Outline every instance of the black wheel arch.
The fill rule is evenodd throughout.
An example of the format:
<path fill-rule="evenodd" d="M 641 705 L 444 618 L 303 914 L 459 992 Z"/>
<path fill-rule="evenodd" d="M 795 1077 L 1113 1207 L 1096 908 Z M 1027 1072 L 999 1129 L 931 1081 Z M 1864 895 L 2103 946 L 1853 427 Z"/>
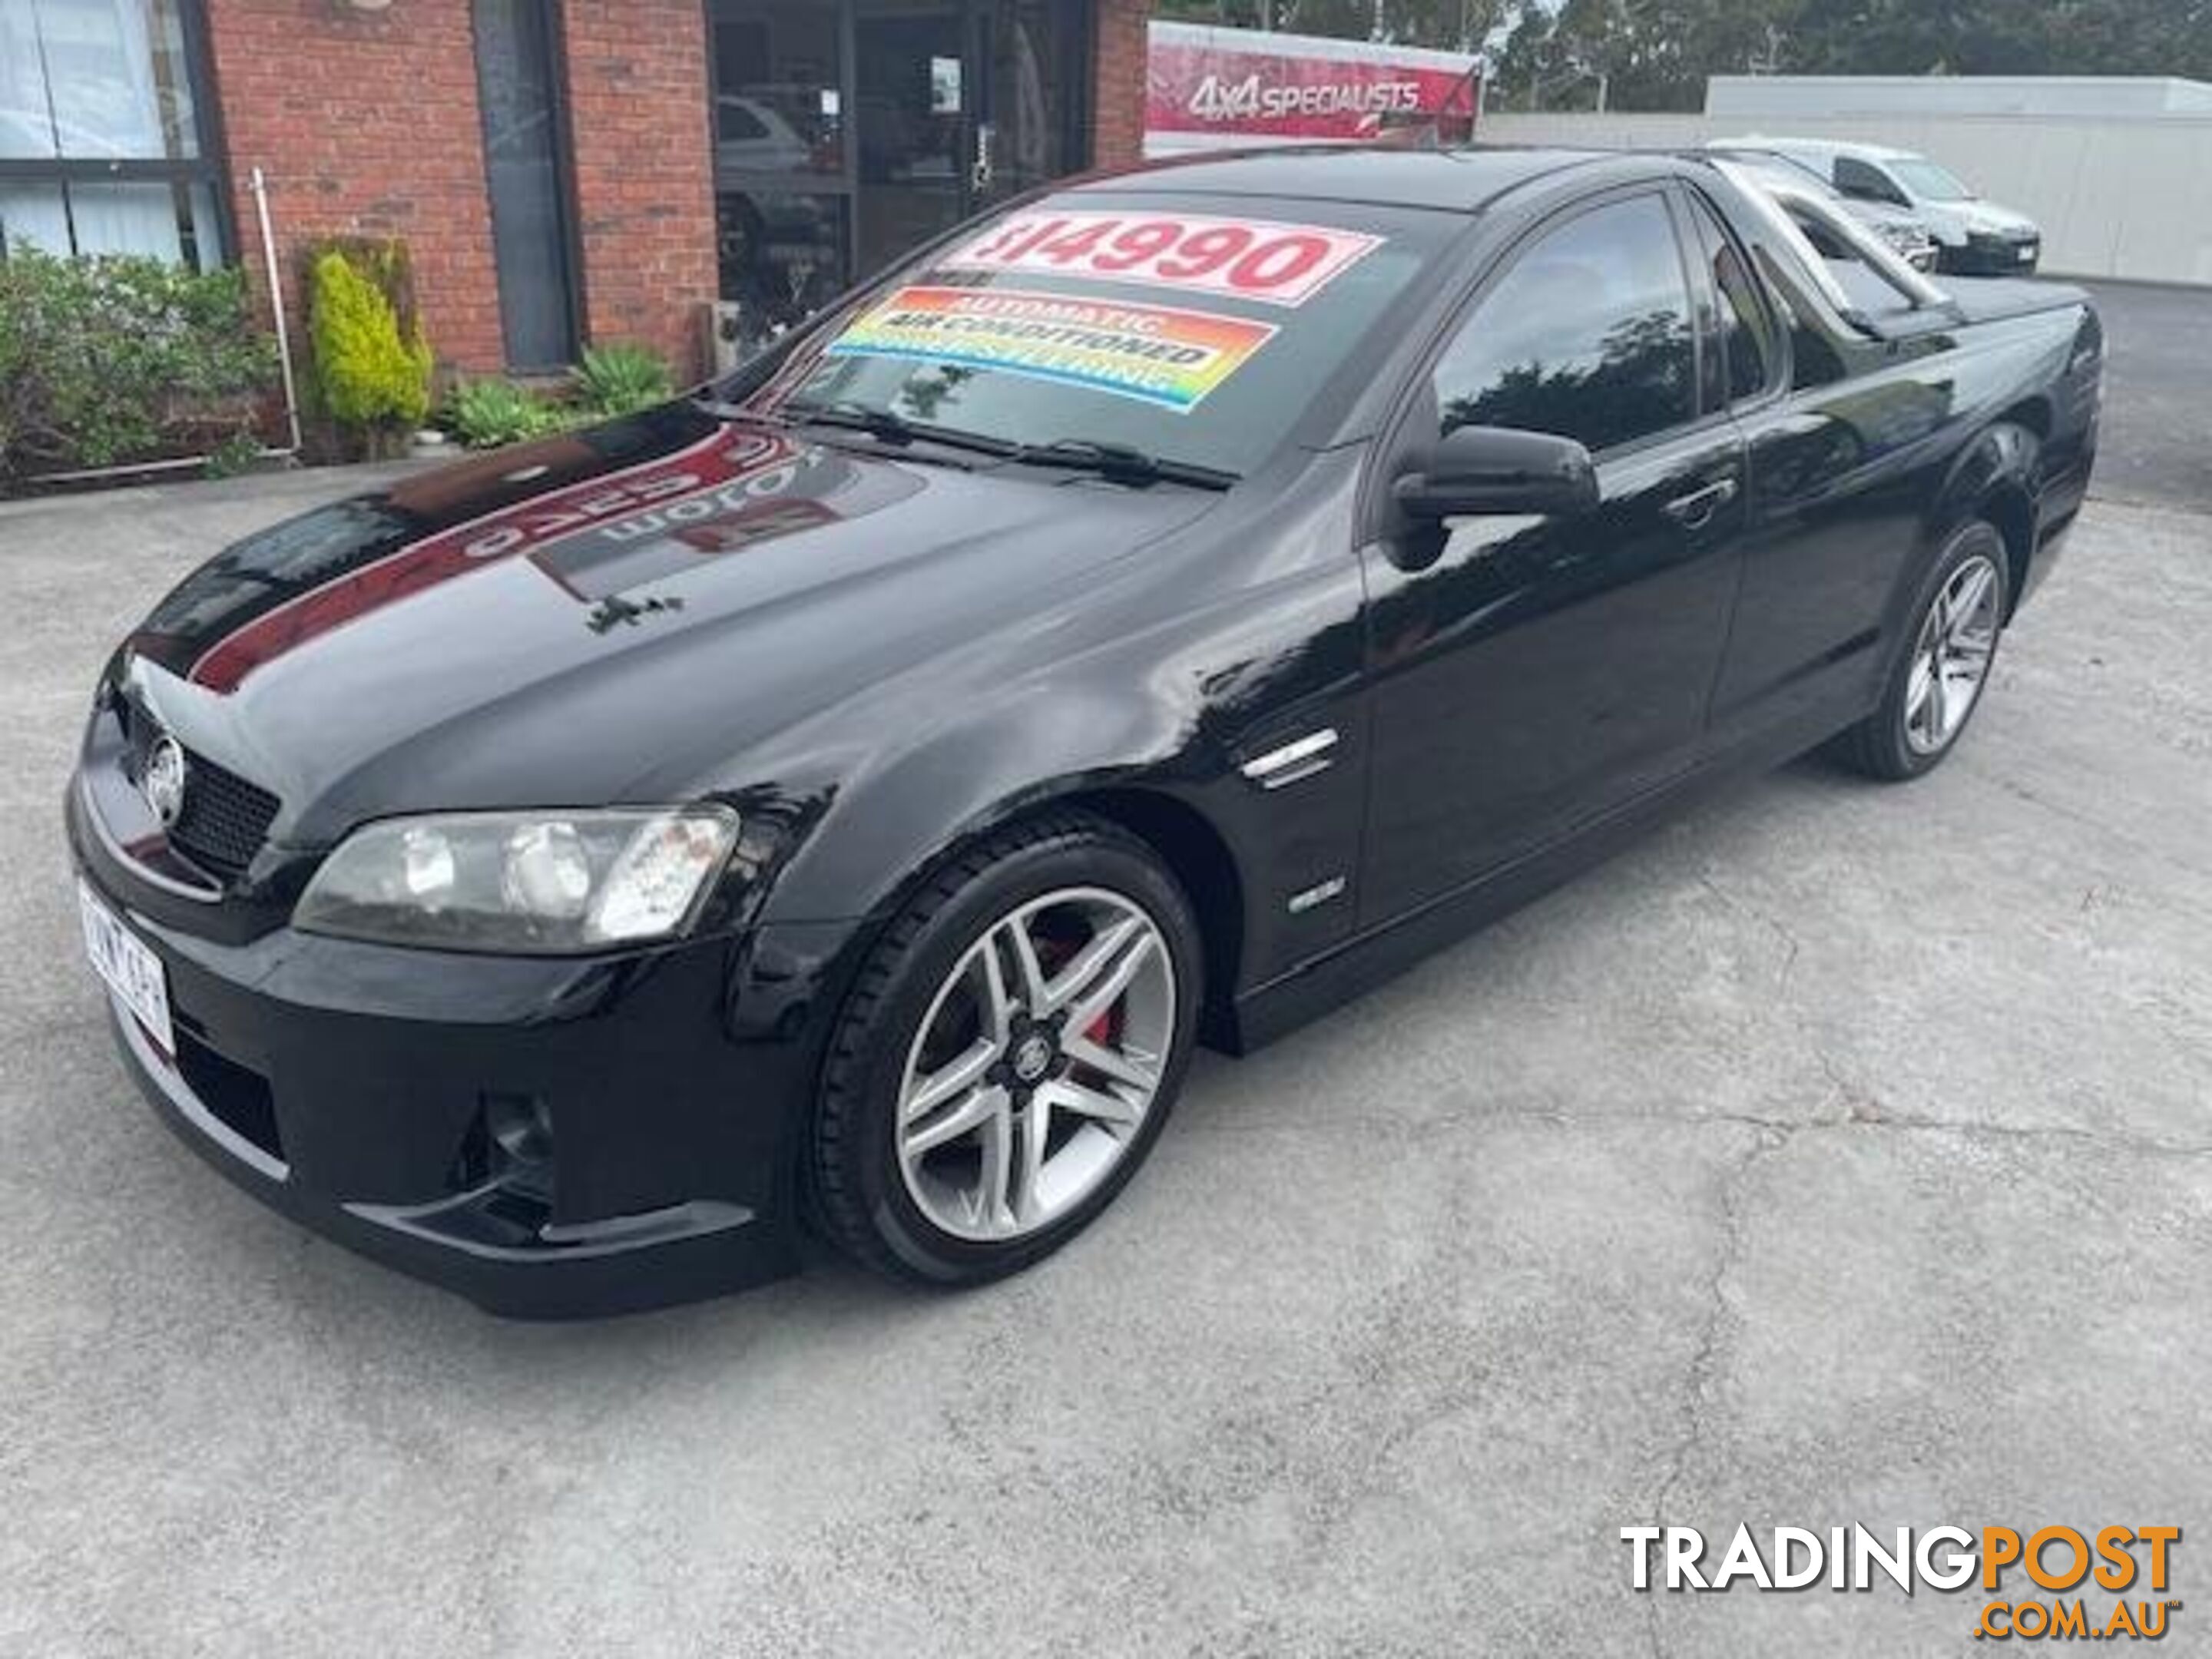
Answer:
<path fill-rule="evenodd" d="M 1242 863 L 1221 828 L 1189 799 L 1136 775 L 1074 776 L 1008 796 L 985 815 L 946 832 L 940 847 L 891 886 L 872 914 L 894 914 L 944 866 L 975 842 L 1018 822 L 1050 814 L 1073 814 L 1097 818 L 1119 828 L 1144 844 L 1182 888 L 1200 922 L 1206 996 L 1200 1012 L 1201 1037 L 1209 1043 L 1224 1042 L 1245 943 L 1245 905 Z"/>
<path fill-rule="evenodd" d="M 1182 890 L 1198 919 L 1203 956 L 1205 996 L 1200 1011 L 1200 1039 L 1214 1046 L 1226 1046 L 1245 942 L 1245 902 L 1242 866 L 1226 835 L 1200 808 L 1179 795 L 1140 785 L 1074 789 L 1049 800 L 1048 806 L 1105 818 L 1140 840 L 1158 857 Z"/>
<path fill-rule="evenodd" d="M 977 1283 L 1019 1269 L 1074 1237 L 1141 1163 L 1172 1104 L 1188 1060 L 1199 1010 L 1187 1002 L 1174 1008 L 1176 1033 L 1139 1140 L 1097 1196 L 1033 1237 L 1014 1242 L 992 1259 L 975 1259 L 975 1246 L 925 1237 L 890 1191 L 870 1148 L 881 1146 L 883 1066 L 902 1053 L 915 1027 L 899 1023 L 901 1003 L 917 1011 L 944 969 L 969 947 L 977 905 L 994 916 L 993 883 L 1035 881 L 1035 858 L 1119 859 L 1129 893 L 1152 890 L 1149 904 L 1179 969 L 1204 947 L 1194 935 L 1188 892 L 1121 823 L 1057 801 L 1008 815 L 959 842 L 901 890 L 904 896 L 855 936 L 852 974 L 834 1012 L 814 1100 L 793 1147 L 793 1172 L 811 1221 L 856 1260 L 896 1277 L 942 1284 Z M 882 1046 L 886 1028 L 898 1040 L 896 1048 Z"/>
<path fill-rule="evenodd" d="M 881 929 L 949 865 L 960 860 L 976 842 L 1029 819 L 1071 814 L 1093 818 L 1118 829 L 1143 845 L 1182 890 L 1200 923 L 1205 995 L 1200 1010 L 1200 1039 L 1213 1047 L 1227 1044 L 1247 939 L 1246 862 L 1222 824 L 1192 796 L 1203 788 L 1185 789 L 1160 778 L 1155 767 L 1126 765 L 1079 771 L 1023 784 L 1007 784 L 972 811 L 955 811 L 941 805 L 933 817 L 908 791 L 900 799 L 855 800 L 854 809 L 899 821 L 900 833 L 878 842 L 873 858 L 837 860 L 846 915 L 861 919 L 848 949 L 864 954 Z M 760 912 L 765 922 L 819 919 L 830 885 L 820 872 L 799 870 L 795 886 L 779 882 Z"/>
<path fill-rule="evenodd" d="M 1934 557 L 1960 526 L 1976 519 L 1990 521 L 2003 539 L 2007 551 L 2008 617 L 2024 590 L 2038 536 L 2042 447 L 2050 420 L 2047 405 L 2032 398 L 2008 409 L 1975 435 L 1954 460 L 1924 526 L 1922 557 L 1906 574 L 1893 603 L 1904 604 L 1917 584 L 1926 559 Z"/>

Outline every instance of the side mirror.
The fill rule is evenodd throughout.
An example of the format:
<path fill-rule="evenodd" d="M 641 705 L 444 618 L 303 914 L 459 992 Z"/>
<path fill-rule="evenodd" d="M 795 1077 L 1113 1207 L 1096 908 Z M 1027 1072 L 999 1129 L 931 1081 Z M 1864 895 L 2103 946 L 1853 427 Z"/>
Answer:
<path fill-rule="evenodd" d="M 1393 486 L 1399 508 L 1413 518 L 1434 520 L 1462 516 L 1491 515 L 1576 516 L 1594 512 L 1601 503 L 1595 470 L 1587 449 L 1576 441 L 1555 434 L 1468 425 L 1454 429 L 1434 447 L 1425 470 L 1402 474 Z"/>

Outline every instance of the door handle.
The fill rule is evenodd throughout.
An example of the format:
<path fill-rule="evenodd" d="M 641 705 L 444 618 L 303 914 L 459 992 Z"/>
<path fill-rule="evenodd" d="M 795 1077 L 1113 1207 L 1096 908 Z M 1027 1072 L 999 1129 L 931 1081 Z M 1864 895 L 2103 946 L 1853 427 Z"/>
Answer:
<path fill-rule="evenodd" d="M 1733 501 L 1738 493 L 1738 483 L 1733 477 L 1723 477 L 1689 493 L 1667 501 L 1662 510 L 1686 529 L 1698 530 L 1710 522 L 1720 508 Z"/>
<path fill-rule="evenodd" d="M 975 126 L 974 139 L 975 159 L 971 173 L 973 190 L 979 194 L 990 191 L 994 181 L 995 123 L 983 122 Z"/>

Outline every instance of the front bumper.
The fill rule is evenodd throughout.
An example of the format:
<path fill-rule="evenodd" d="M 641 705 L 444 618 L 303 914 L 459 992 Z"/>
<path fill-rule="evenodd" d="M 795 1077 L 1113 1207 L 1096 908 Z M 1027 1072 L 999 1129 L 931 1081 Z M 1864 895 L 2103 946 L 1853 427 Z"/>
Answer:
<path fill-rule="evenodd" d="M 246 1191 L 328 1237 L 507 1316 L 565 1318 L 627 1311 L 734 1291 L 794 1269 L 797 1152 L 827 1023 L 824 974 L 845 929 L 782 927 L 607 957 L 533 960 L 405 950 L 275 930 L 240 944 L 212 939 L 148 914 L 156 899 L 88 820 L 92 808 L 73 781 L 67 815 L 78 871 L 164 963 L 175 1028 L 173 1055 L 116 1004 L 118 1048 L 140 1090 L 181 1139 Z M 501 1132 L 520 1118 L 550 1132 L 525 1142 Z"/>
<path fill-rule="evenodd" d="M 2031 276 L 2036 271 L 2040 258 L 2040 237 L 1976 233 L 1969 234 L 1962 246 L 1943 247 L 1940 264 L 1944 270 L 1961 275 Z"/>

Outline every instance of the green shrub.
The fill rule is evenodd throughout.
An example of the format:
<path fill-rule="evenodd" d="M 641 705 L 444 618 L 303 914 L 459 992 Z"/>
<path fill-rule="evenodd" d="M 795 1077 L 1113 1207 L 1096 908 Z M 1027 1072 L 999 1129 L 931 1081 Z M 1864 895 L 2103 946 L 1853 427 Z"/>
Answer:
<path fill-rule="evenodd" d="M 309 328 L 319 403 L 331 416 L 361 436 L 373 452 L 388 447 L 392 440 L 419 427 L 428 412 L 433 356 L 416 320 L 404 321 L 392 290 L 404 268 L 404 252 L 393 244 L 380 258 L 331 246 L 314 258 L 312 267 Z"/>
<path fill-rule="evenodd" d="M 574 423 L 571 413 L 513 382 L 495 378 L 460 383 L 455 386 L 444 408 L 441 422 L 465 448 L 488 449 L 546 434 Z"/>
<path fill-rule="evenodd" d="M 637 344 L 617 343 L 585 349 L 580 366 L 573 373 L 574 392 L 577 405 L 595 416 L 613 417 L 665 402 L 674 392 L 672 376 L 668 363 L 652 349 Z"/>
<path fill-rule="evenodd" d="M 249 433 L 234 433 L 224 438 L 208 453 L 204 465 L 204 475 L 211 478 L 221 478 L 238 476 L 252 470 L 260 461 L 264 447 L 258 436 Z"/>
<path fill-rule="evenodd" d="M 0 483 L 41 473 L 170 459 L 252 443 L 278 377 L 274 343 L 255 326 L 243 274 L 232 269 L 202 274 L 154 259 L 133 257 L 62 258 L 19 246 L 0 262 Z"/>

